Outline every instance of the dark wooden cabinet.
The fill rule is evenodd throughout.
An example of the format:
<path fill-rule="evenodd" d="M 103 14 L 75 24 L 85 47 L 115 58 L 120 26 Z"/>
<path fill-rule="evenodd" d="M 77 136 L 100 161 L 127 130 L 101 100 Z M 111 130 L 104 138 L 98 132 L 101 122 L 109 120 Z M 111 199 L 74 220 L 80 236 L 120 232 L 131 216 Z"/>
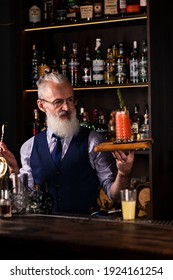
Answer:
<path fill-rule="evenodd" d="M 129 54 L 133 40 L 137 40 L 141 46 L 142 39 L 147 39 L 148 48 L 149 80 L 147 84 L 127 85 L 121 86 L 122 93 L 128 108 L 130 109 L 134 103 L 139 103 L 142 110 L 145 103 L 148 103 L 149 107 L 150 136 L 154 139 L 154 143 L 149 151 L 137 152 L 135 158 L 135 164 L 133 172 L 133 176 L 148 176 L 150 181 L 151 197 L 150 213 L 153 218 L 167 219 L 171 219 L 173 215 L 173 205 L 172 200 L 173 192 L 172 181 L 173 165 L 172 160 L 173 146 L 172 136 L 173 138 L 172 107 L 173 102 L 172 83 L 172 71 L 173 59 L 171 55 L 172 25 L 171 9 L 166 11 L 166 6 L 155 0 L 148 2 L 148 11 L 147 15 L 139 15 L 121 19 L 105 20 L 99 21 L 95 23 L 78 23 L 73 25 L 63 26 L 53 26 L 32 31 L 24 26 L 22 22 L 26 22 L 27 14 L 24 10 L 24 1 L 20 0 L 15 7 L 16 16 L 15 21 L 16 27 L 15 31 L 16 37 L 15 42 L 16 70 L 14 84 L 14 93 L 7 88 L 7 96 L 10 98 L 15 95 L 14 109 L 10 113 L 11 119 L 11 124 L 17 127 L 13 135 L 15 146 L 8 138 L 8 147 L 13 146 L 18 157 L 19 153 L 19 148 L 22 142 L 27 139 L 26 128 L 32 117 L 32 112 L 36 105 L 37 92 L 29 88 L 29 64 L 31 57 L 32 44 L 37 43 L 39 48 L 46 48 L 49 55 L 60 52 L 63 40 L 67 40 L 67 52 L 69 53 L 71 49 L 73 41 L 77 41 L 79 46 L 79 54 L 82 59 L 84 49 L 87 42 L 90 42 L 90 49 L 94 52 L 95 40 L 96 36 L 102 38 L 102 47 L 106 57 L 106 50 L 111 44 L 124 41 Z M 79 88 L 74 88 L 77 97 L 79 101 L 78 106 L 83 106 L 87 108 L 89 112 L 95 107 L 105 108 L 107 116 L 111 110 L 115 109 L 118 105 L 116 90 L 119 85 L 105 87 Z M 9 72 L 12 76 L 14 70 L 12 64 Z M 8 104 L 8 100 L 4 100 L 7 109 Z"/>

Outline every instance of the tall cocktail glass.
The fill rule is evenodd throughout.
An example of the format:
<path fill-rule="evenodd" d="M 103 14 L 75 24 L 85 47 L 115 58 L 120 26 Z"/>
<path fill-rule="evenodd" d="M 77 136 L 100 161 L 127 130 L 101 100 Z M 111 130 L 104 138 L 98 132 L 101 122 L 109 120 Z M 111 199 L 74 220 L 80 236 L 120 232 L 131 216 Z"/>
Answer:
<path fill-rule="evenodd" d="M 116 142 L 128 142 L 132 141 L 132 135 L 130 119 L 129 115 L 129 111 L 125 110 L 127 111 L 116 111 L 115 117 L 116 131 Z"/>

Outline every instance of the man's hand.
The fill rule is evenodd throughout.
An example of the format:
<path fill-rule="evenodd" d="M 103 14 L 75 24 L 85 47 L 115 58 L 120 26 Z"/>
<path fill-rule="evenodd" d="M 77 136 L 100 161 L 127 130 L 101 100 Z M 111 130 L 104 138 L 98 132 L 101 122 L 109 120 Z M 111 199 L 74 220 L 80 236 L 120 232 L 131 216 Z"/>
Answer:
<path fill-rule="evenodd" d="M 130 175 L 133 165 L 134 161 L 134 152 L 132 151 L 128 152 L 128 154 L 125 154 L 123 151 L 119 150 L 120 151 L 116 151 L 112 152 L 112 153 L 116 160 L 116 164 L 118 169 L 118 174 L 123 176 Z"/>
<path fill-rule="evenodd" d="M 10 173 L 13 173 L 18 174 L 19 172 L 19 170 L 17 162 L 15 158 L 15 157 L 12 152 L 8 150 L 7 146 L 2 142 L 3 143 L 0 143 L 1 150 L 0 152 L 0 156 L 4 157 L 8 165 Z"/>

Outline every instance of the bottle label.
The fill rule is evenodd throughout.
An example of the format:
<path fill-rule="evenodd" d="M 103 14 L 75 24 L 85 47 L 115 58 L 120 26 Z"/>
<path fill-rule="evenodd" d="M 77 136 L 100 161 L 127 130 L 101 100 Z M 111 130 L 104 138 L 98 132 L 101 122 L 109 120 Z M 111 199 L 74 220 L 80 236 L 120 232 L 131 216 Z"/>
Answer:
<path fill-rule="evenodd" d="M 45 0 L 44 3 L 44 18 L 47 22 L 52 23 L 53 21 L 53 0 Z"/>
<path fill-rule="evenodd" d="M 126 0 L 119 0 L 119 6 L 120 10 L 122 10 L 126 9 Z"/>
<path fill-rule="evenodd" d="M 147 5 L 147 0 L 140 0 L 140 6 L 142 7 L 146 7 Z"/>
<path fill-rule="evenodd" d="M 88 19 L 86 18 L 91 19 L 93 18 L 93 5 L 88 5 L 84 6 L 80 6 L 80 13 L 81 19 Z"/>
<path fill-rule="evenodd" d="M 31 84 L 32 88 L 36 88 L 37 87 L 36 83 L 38 79 L 38 70 L 37 61 L 33 61 L 32 63 L 31 76 Z"/>
<path fill-rule="evenodd" d="M 112 65 L 108 65 L 105 69 L 104 78 L 104 83 L 107 84 L 114 84 L 115 82 L 115 76 L 114 67 Z"/>
<path fill-rule="evenodd" d="M 67 0 L 67 4 L 68 10 L 67 8 L 67 13 L 66 17 L 69 18 L 70 18 L 74 19 L 78 17 L 80 13 L 80 9 L 79 5 L 78 0 Z"/>
<path fill-rule="evenodd" d="M 65 21 L 66 19 L 66 9 L 57 9 L 56 14 L 56 20 L 59 21 Z"/>
<path fill-rule="evenodd" d="M 102 16 L 102 3 L 100 2 L 95 2 L 93 8 L 94 17 L 97 18 Z"/>
<path fill-rule="evenodd" d="M 67 76 L 67 62 L 66 58 L 62 58 L 60 66 L 61 74 L 65 76 Z"/>
<path fill-rule="evenodd" d="M 70 82 L 72 86 L 78 86 L 80 83 L 80 78 L 81 80 L 80 73 L 80 64 L 81 63 L 77 62 L 73 61 L 75 62 L 70 62 L 68 63 L 69 77 Z"/>
<path fill-rule="evenodd" d="M 41 20 L 41 11 L 39 7 L 35 5 L 33 6 L 29 9 L 29 21 L 35 23 L 40 22 Z"/>
<path fill-rule="evenodd" d="M 134 121 L 131 126 L 132 132 L 132 134 L 137 134 L 139 130 L 139 126 L 137 122 L 135 123 Z"/>
<path fill-rule="evenodd" d="M 140 13 L 140 5 L 138 4 L 134 5 L 127 5 L 126 8 L 126 13 Z"/>
<path fill-rule="evenodd" d="M 92 79 L 91 70 L 91 68 L 83 68 L 82 71 L 83 69 L 82 81 L 87 84 L 87 83 L 91 83 Z"/>
<path fill-rule="evenodd" d="M 143 82 L 147 82 L 148 78 L 148 64 L 146 60 L 142 61 L 140 61 L 139 66 L 139 71 L 140 81 Z"/>
<path fill-rule="evenodd" d="M 105 0 L 104 3 L 104 14 L 107 15 L 117 15 L 118 13 L 118 0 Z"/>
<path fill-rule="evenodd" d="M 139 82 L 139 65 L 138 60 L 130 60 L 130 82 L 137 83 Z"/>
<path fill-rule="evenodd" d="M 93 60 L 93 81 L 100 80 L 98 81 L 102 81 L 104 77 L 103 75 L 104 71 L 104 60 Z"/>
<path fill-rule="evenodd" d="M 95 72 L 99 72 L 104 70 L 104 60 L 99 59 L 97 60 L 93 60 L 93 71 Z"/>
<path fill-rule="evenodd" d="M 115 70 L 116 74 L 116 76 L 126 76 L 126 66 L 125 62 L 119 61 L 121 62 L 116 63 L 116 65 L 114 66 L 116 66 Z"/>
<path fill-rule="evenodd" d="M 69 69 L 74 70 L 78 70 L 79 69 L 80 63 L 78 62 L 69 62 L 68 66 L 69 64 Z"/>
<path fill-rule="evenodd" d="M 62 58 L 61 62 L 61 66 L 60 64 L 61 68 L 63 68 L 63 69 L 67 67 L 67 62 L 66 58 Z"/>
<path fill-rule="evenodd" d="M 103 74 L 95 73 L 93 75 L 93 81 L 103 81 Z"/>

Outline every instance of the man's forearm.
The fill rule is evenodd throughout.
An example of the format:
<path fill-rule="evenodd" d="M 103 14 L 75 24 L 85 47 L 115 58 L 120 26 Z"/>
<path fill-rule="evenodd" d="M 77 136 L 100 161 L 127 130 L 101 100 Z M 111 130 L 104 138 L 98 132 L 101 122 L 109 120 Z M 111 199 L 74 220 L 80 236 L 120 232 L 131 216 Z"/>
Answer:
<path fill-rule="evenodd" d="M 113 201 L 117 200 L 118 197 L 119 199 L 120 194 L 120 190 L 123 189 L 128 188 L 130 183 L 130 175 L 121 174 L 121 172 L 118 172 L 115 180 L 112 185 L 110 189 L 110 196 Z"/>

